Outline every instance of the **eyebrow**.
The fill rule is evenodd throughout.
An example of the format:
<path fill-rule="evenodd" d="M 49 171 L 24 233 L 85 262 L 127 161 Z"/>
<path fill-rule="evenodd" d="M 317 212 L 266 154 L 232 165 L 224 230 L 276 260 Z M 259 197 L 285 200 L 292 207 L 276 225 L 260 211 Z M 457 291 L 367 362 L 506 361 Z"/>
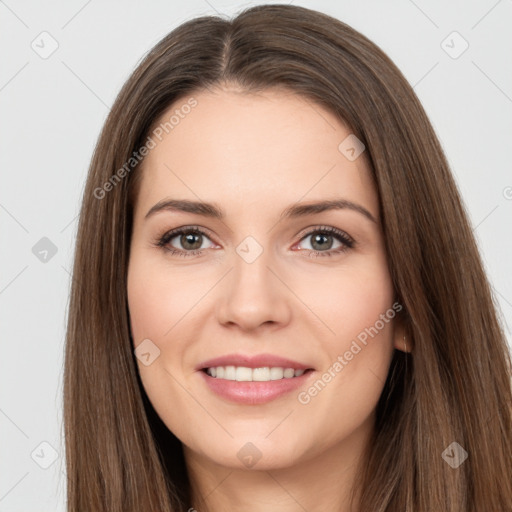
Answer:
<path fill-rule="evenodd" d="M 280 216 L 280 220 L 301 217 L 333 210 L 347 209 L 358 212 L 374 223 L 378 224 L 377 220 L 367 209 L 360 205 L 351 201 L 342 198 L 338 199 L 296 204 L 285 209 Z M 156 204 L 149 210 L 145 216 L 146 219 L 159 212 L 166 211 L 176 211 L 194 214 L 221 220 L 225 219 L 225 214 L 221 208 L 216 204 L 196 201 L 176 199 L 164 199 Z"/>

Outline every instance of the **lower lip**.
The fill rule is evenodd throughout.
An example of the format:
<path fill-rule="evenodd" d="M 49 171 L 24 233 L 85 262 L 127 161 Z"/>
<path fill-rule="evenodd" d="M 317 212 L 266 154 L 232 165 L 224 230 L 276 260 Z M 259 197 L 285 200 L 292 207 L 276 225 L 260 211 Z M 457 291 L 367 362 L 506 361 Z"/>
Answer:
<path fill-rule="evenodd" d="M 304 385 L 306 380 L 315 372 L 308 370 L 302 375 L 298 377 L 278 379 L 280 380 L 260 382 L 254 381 L 250 382 L 244 381 L 237 381 L 222 379 L 218 379 L 210 376 L 204 371 L 199 372 L 206 383 L 213 392 L 222 397 L 236 403 L 254 405 L 263 404 L 269 402 L 289 393 Z"/>

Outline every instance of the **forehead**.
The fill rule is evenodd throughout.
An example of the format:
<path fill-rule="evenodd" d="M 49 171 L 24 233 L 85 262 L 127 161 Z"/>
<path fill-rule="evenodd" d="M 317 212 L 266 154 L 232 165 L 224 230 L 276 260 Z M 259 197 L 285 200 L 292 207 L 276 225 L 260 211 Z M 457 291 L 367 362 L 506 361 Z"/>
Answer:
<path fill-rule="evenodd" d="M 245 205 L 278 203 L 282 205 L 300 201 L 302 197 L 309 200 L 343 197 L 364 202 L 377 215 L 377 200 L 364 153 L 354 161 L 349 160 L 338 148 L 351 134 L 350 130 L 330 111 L 306 98 L 283 89 L 271 89 L 255 94 L 233 89 L 220 89 L 193 93 L 172 104 L 155 124 L 158 136 L 151 135 L 156 144 L 146 157 L 142 166 L 142 179 L 137 203 L 148 205 L 167 196 L 194 199 L 210 200 L 218 203 L 243 201 Z"/>

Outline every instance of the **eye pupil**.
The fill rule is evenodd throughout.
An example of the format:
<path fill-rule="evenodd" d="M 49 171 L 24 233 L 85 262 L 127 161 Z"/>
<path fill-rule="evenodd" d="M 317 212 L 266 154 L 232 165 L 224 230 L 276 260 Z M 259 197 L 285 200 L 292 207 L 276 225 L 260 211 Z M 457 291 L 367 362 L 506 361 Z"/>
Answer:
<path fill-rule="evenodd" d="M 182 235 L 180 241 L 182 245 L 185 249 L 195 250 L 200 248 L 202 244 L 202 238 L 201 240 L 202 235 L 197 233 L 187 233 L 189 234 Z M 186 244 L 192 244 L 192 247 L 191 247 Z M 194 243 L 194 239 L 196 239 L 195 241 Z"/>
<path fill-rule="evenodd" d="M 322 249 L 330 249 L 332 246 L 332 236 L 320 233 L 313 236 L 312 246 L 315 250 Z M 330 243 L 325 243 L 327 239 L 330 239 Z M 319 247 L 315 247 L 315 243 L 316 244 L 320 243 Z"/>

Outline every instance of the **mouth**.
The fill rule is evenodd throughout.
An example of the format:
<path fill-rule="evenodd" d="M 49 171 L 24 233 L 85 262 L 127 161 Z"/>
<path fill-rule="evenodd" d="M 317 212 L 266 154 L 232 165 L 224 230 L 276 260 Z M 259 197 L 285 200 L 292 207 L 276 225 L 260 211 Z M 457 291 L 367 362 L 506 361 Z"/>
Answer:
<path fill-rule="evenodd" d="M 247 405 L 256 405 L 263 404 L 280 398 L 289 400 L 291 393 L 301 387 L 307 387 L 316 373 L 315 368 L 297 361 L 270 354 L 248 355 L 231 354 L 204 361 L 195 368 L 208 389 L 218 398 L 231 403 Z"/>
<path fill-rule="evenodd" d="M 206 386 L 216 397 L 228 402 L 243 405 L 249 405 L 253 406 L 267 403 L 280 398 L 284 400 L 293 398 L 293 392 L 308 386 L 316 373 L 313 369 L 298 369 L 278 367 L 263 367 L 255 368 L 228 366 L 224 367 L 209 367 L 197 372 L 202 378 Z M 215 377 L 210 375 L 215 372 Z"/>

